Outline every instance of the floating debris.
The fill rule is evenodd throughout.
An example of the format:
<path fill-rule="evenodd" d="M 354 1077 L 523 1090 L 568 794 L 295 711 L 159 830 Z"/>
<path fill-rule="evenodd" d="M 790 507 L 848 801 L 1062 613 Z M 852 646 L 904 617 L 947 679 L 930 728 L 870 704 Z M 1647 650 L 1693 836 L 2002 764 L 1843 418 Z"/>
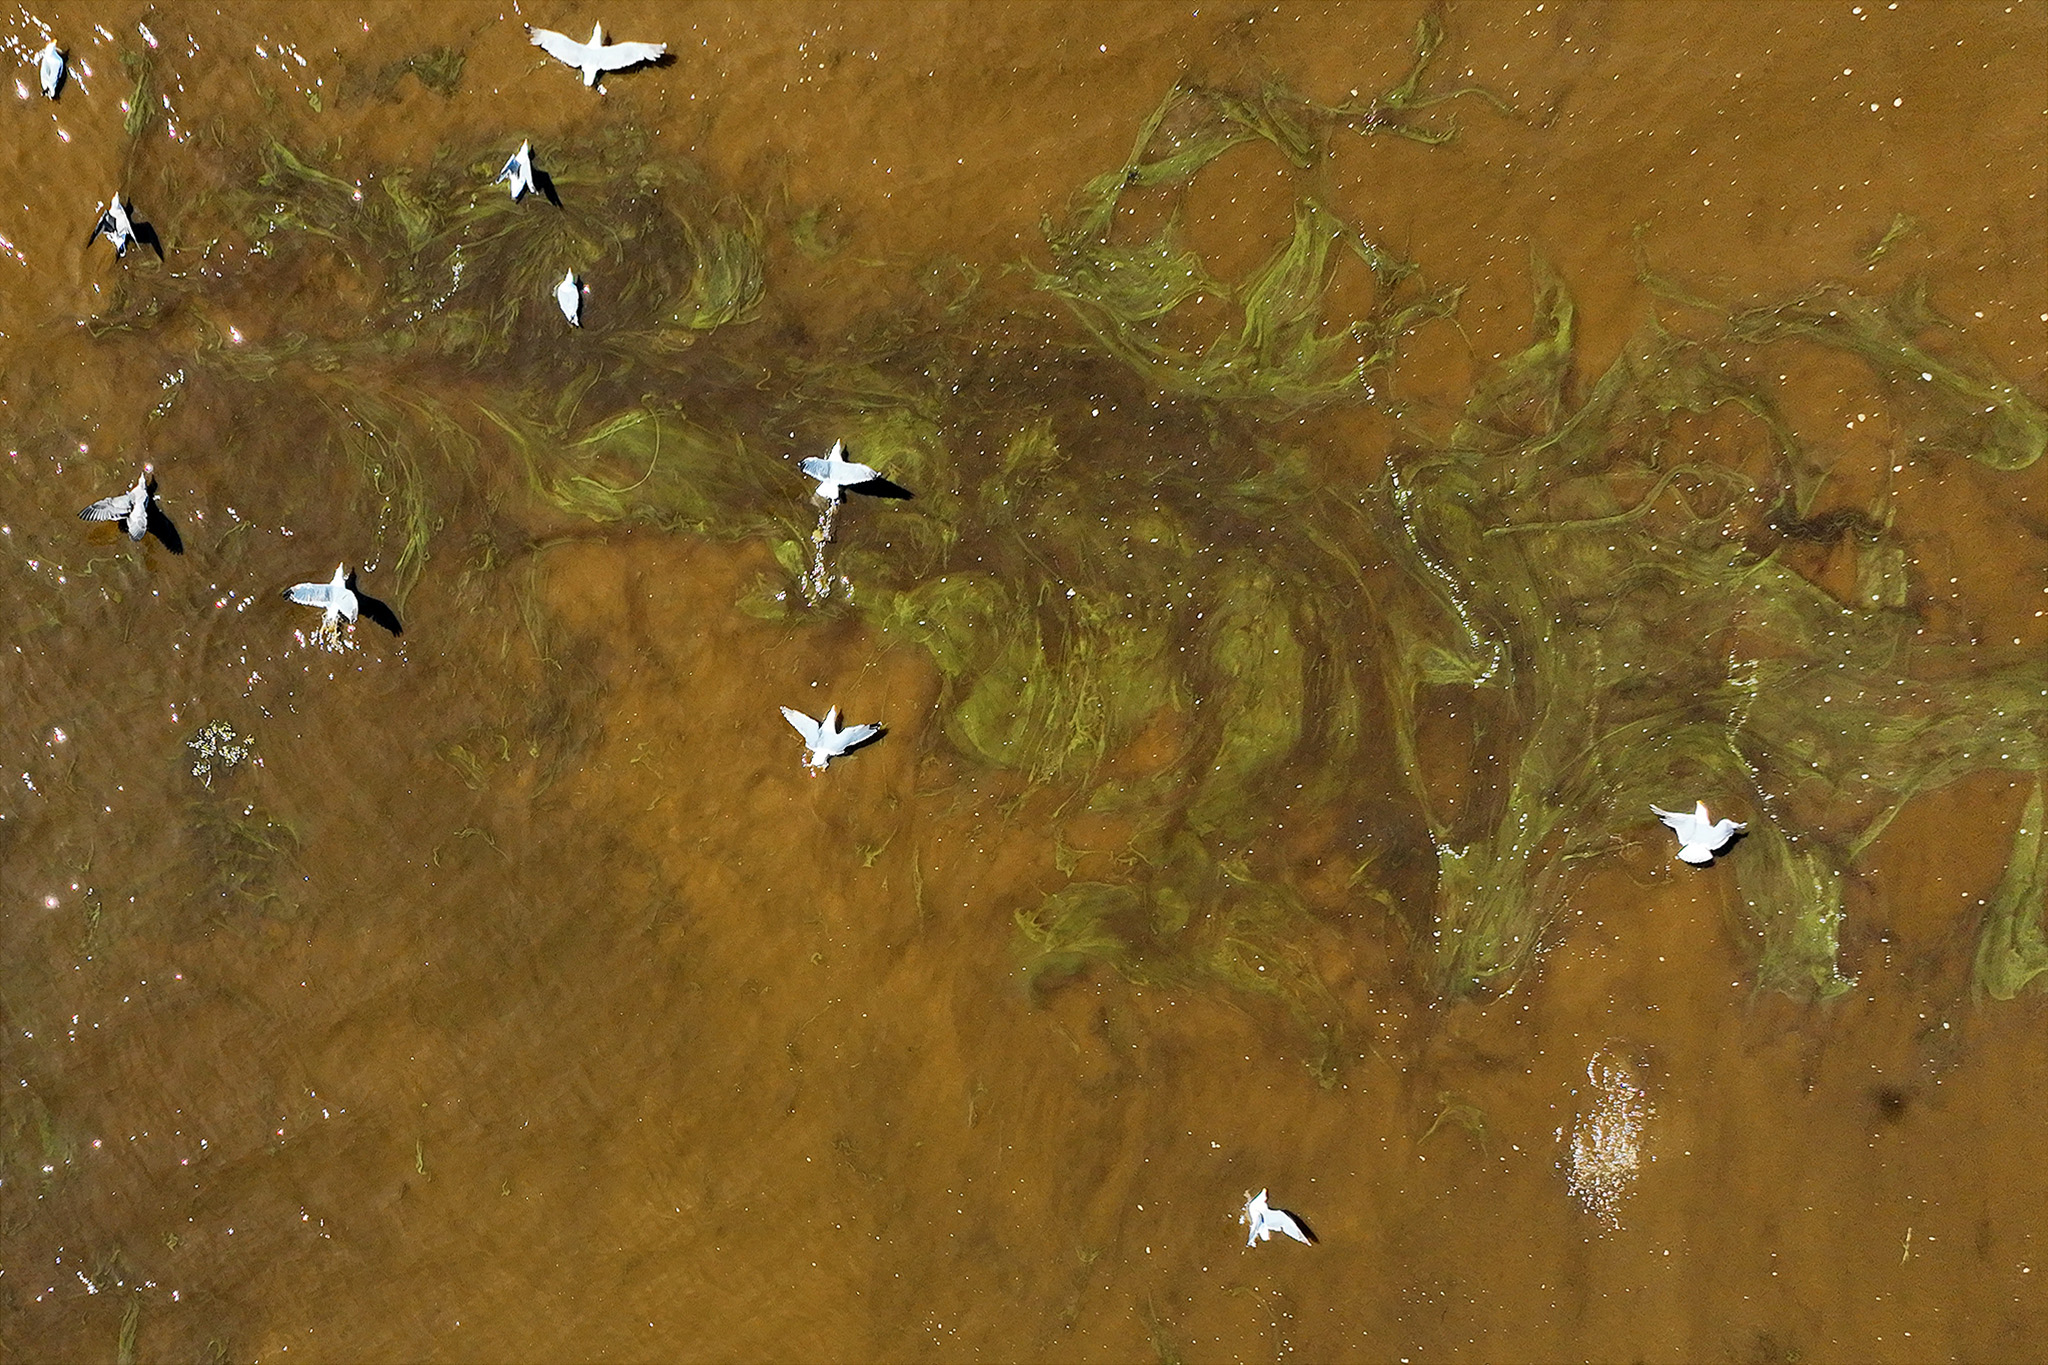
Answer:
<path fill-rule="evenodd" d="M 851 580 L 845 574 L 835 574 L 828 563 L 827 548 L 833 542 L 837 516 L 841 503 L 835 501 L 826 503 L 820 514 L 819 522 L 811 533 L 812 555 L 810 563 L 799 580 L 806 603 L 814 607 L 831 597 L 835 584 L 843 588 L 846 599 L 851 602 Z"/>
<path fill-rule="evenodd" d="M 187 743 L 197 757 L 191 772 L 210 789 L 212 776 L 217 772 L 225 774 L 253 754 L 253 741 L 238 735 L 227 722 L 217 720 L 204 725 Z"/>
<path fill-rule="evenodd" d="M 1287 1211 L 1268 1205 L 1268 1192 L 1263 1188 L 1258 1194 L 1248 1199 L 1239 1221 L 1249 1227 L 1247 1247 L 1270 1239 L 1273 1233 L 1279 1232 L 1306 1245 L 1313 1245 L 1314 1239 L 1297 1217 Z"/>
<path fill-rule="evenodd" d="M 1725 818 L 1713 822 L 1705 802 L 1699 802 L 1691 813 L 1667 811 L 1652 805 L 1651 810 L 1677 835 L 1681 846 L 1677 857 L 1693 865 L 1707 865 L 1728 845 L 1735 835 L 1746 830 L 1746 824 Z"/>
<path fill-rule="evenodd" d="M 838 757 L 880 735 L 882 731 L 880 725 L 867 723 L 840 730 L 837 706 L 830 708 L 822 723 L 803 713 L 787 706 L 780 708 L 783 715 L 804 739 L 809 751 L 805 760 L 806 766 L 815 771 L 822 771 L 833 757 Z"/>
<path fill-rule="evenodd" d="M 560 61 L 582 72 L 586 87 L 595 87 L 599 74 L 623 69 L 658 60 L 666 53 L 666 45 L 639 42 L 605 43 L 601 26 L 595 23 L 589 43 L 579 42 L 556 31 L 528 27 L 532 43 Z"/>
<path fill-rule="evenodd" d="M 1619 1229 L 1619 1206 L 1634 1187 L 1642 1157 L 1644 1132 L 1650 1112 L 1643 1066 L 1624 1044 L 1610 1043 L 1597 1052 L 1587 1065 L 1589 1088 L 1570 1135 L 1566 1175 L 1571 1191 L 1585 1207 L 1610 1229 Z"/>

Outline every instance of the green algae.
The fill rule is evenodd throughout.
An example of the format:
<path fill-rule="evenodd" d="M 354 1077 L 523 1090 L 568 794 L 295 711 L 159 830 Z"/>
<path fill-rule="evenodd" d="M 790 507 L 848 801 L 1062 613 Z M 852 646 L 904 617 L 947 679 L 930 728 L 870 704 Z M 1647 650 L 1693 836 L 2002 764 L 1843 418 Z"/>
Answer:
<path fill-rule="evenodd" d="M 215 896 L 269 915 L 290 918 L 299 909 L 283 892 L 301 842 L 289 824 L 274 818 L 257 803 L 210 797 L 188 805 L 187 830 L 197 860 Z"/>
<path fill-rule="evenodd" d="M 767 212 L 626 128 L 543 151 L 564 205 L 514 204 L 490 185 L 502 148 L 449 148 L 420 166 L 350 167 L 341 149 L 263 144 L 242 190 L 221 189 L 192 215 L 255 246 L 281 278 L 332 283 L 350 308 L 259 344 L 231 344 L 193 301 L 195 361 L 251 403 L 288 404 L 349 479 L 400 601 L 430 579 L 499 625 L 501 657 L 522 661 L 500 715 L 437 746 L 457 778 L 482 789 L 533 760 L 543 787 L 578 748 L 574 646 L 546 620 L 535 527 L 626 525 L 765 544 L 772 560 L 735 605 L 793 629 L 845 619 L 928 658 L 940 681 L 937 732 L 961 768 L 999 774 L 1013 800 L 1122 822 L 1107 860 L 1054 856 L 1064 882 L 1009 904 L 1029 980 L 1041 991 L 1099 965 L 1152 987 L 1266 998 L 1334 1048 L 1343 1015 L 1310 950 L 1391 909 L 1417 982 L 1438 996 L 1512 987 L 1557 933 L 1575 869 L 1661 835 L 1647 808 L 1704 798 L 1752 826 L 1730 855 L 1761 987 L 1820 1000 L 1844 990 L 1842 880 L 1908 801 L 1971 771 L 2042 768 L 2043 663 L 1921 638 L 1911 543 L 1890 506 L 1825 507 L 1826 449 L 1801 437 L 1773 365 L 1784 348 L 1819 347 L 1861 363 L 1919 459 L 1969 458 L 1998 473 L 2035 463 L 2048 427 L 2035 400 L 1974 358 L 1913 288 L 1878 298 L 1832 283 L 1789 300 L 1719 304 L 1646 271 L 1646 283 L 1687 321 L 1648 317 L 1609 365 L 1586 373 L 1569 283 L 1534 258 L 1527 339 L 1447 406 L 1404 398 L 1404 352 L 1419 329 L 1455 322 L 1462 293 L 1349 224 L 1318 172 L 1335 138 L 1384 134 L 1437 144 L 1456 128 L 1430 111 L 1466 95 L 1507 113 L 1488 91 L 1429 82 L 1443 29 L 1427 17 L 1402 80 L 1377 96 L 1329 107 L 1288 92 L 1177 85 L 1138 131 L 1128 158 L 1078 188 L 1026 270 L 944 261 L 911 282 L 899 304 L 831 339 L 808 338 L 779 301 L 776 262 L 793 256 L 846 269 L 812 211 Z M 1242 270 L 1203 257 L 1187 233 L 1209 168 L 1239 153 L 1276 161 L 1272 252 Z M 818 522 L 792 460 L 837 440 L 914 496 L 854 502 Z M 1303 824 L 1398 802 L 1415 817 L 1404 858 Z M 1854 542 L 1851 601 L 1805 577 L 1786 550 L 1833 536 Z M 568 332 L 550 293 L 568 269 L 592 287 L 585 328 Z M 1308 858 L 1359 869 L 1339 897 L 1299 889 Z M 100 325 L 126 336 L 179 313 L 146 300 Z M 2023 925 L 1998 950 L 2032 962 Z M 1704 430 L 1730 455 L 1687 456 Z"/>
<path fill-rule="evenodd" d="M 427 89 L 444 98 L 451 97 L 457 88 L 466 62 L 466 52 L 444 46 L 436 46 L 389 64 L 380 70 L 374 80 L 374 87 L 379 95 L 389 95 L 403 76 L 410 73 Z"/>
<path fill-rule="evenodd" d="M 133 74 L 133 85 L 125 102 L 124 131 L 132 142 L 142 137 L 160 116 L 157 101 L 155 66 L 154 59 L 147 53 L 135 50 L 123 51 L 120 60 Z"/>
<path fill-rule="evenodd" d="M 1873 569 L 1860 571 L 1855 603 L 1841 604 L 1757 546 L 1722 533 L 1730 491 L 1762 494 L 1730 468 L 1656 468 L 1633 453 L 1658 448 L 1675 419 L 1732 406 L 1790 482 L 1798 448 L 1786 439 L 1767 391 L 1723 354 L 1652 327 L 1575 402 L 1568 385 L 1571 311 L 1559 283 L 1538 269 L 1532 343 L 1494 369 L 1446 443 L 1397 460 L 1388 482 L 1389 541 L 1401 554 L 1409 577 L 1385 603 L 1398 727 L 1425 687 L 1459 685 L 1501 694 L 1506 709 L 1482 709 L 1472 747 L 1493 754 L 1503 776 L 1455 819 L 1429 816 L 1440 854 L 1439 894 L 1430 937 L 1440 989 L 1456 990 L 1515 975 L 1540 943 L 1557 898 L 1556 869 L 1594 853 L 1663 792 L 1727 793 L 1760 808 L 1779 796 L 1869 814 L 1831 853 L 1812 829 L 1796 854 L 1780 834 L 1783 806 L 1742 849 L 1745 897 L 1761 933 L 1760 986 L 1826 998 L 1847 986 L 1836 962 L 1842 913 L 1839 874 L 1913 795 L 1984 766 L 2030 766 L 2038 756 L 2044 692 L 2028 660 L 1986 669 L 1970 650 L 1913 644 L 1912 618 L 1899 609 L 1905 552 L 1892 527 L 1869 521 Z M 1429 768 L 1407 726 L 1398 745 L 1426 813 L 1432 808 Z M 1632 507 L 1617 494 L 1622 478 L 1649 489 Z M 1882 379 L 1891 349 L 1860 347 Z M 1734 331 L 1735 342 L 1764 339 L 1753 320 Z M 1474 810 L 1491 812 L 1491 830 L 1474 829 Z M 1700 640 L 1697 651 L 1672 652 L 1671 640 Z"/>
<path fill-rule="evenodd" d="M 1842 873 L 1831 854 L 1810 837 L 1798 848 L 1776 821 L 1757 821 L 1742 845 L 1737 877 L 1738 887 L 1760 943 L 1755 981 L 1759 989 L 1776 990 L 1795 997 L 1832 998 L 1854 986 L 1854 979 L 1842 973 L 1838 961 L 1843 909 Z"/>
<path fill-rule="evenodd" d="M 2044 906 L 2048 904 L 2048 842 L 2043 842 L 2044 802 L 2042 782 L 2038 775 L 2013 837 L 2007 867 L 1984 912 L 1975 962 L 1974 989 L 2000 1001 L 2012 1000 L 2048 969 L 2048 931 L 2044 931 Z"/>
<path fill-rule="evenodd" d="M 1129 188 L 1181 182 L 1230 148 L 1256 136 L 1310 156 L 1244 103 L 1211 91 L 1178 87 L 1155 114 L 1126 168 L 1100 178 L 1081 194 L 1066 225 L 1046 224 L 1052 268 L 1034 273 L 1037 287 L 1064 300 L 1098 343 L 1164 390 L 1218 400 L 1259 399 L 1298 407 L 1371 395 L 1375 381 L 1394 362 L 1402 340 L 1419 326 L 1452 315 L 1459 292 L 1401 288 L 1416 268 L 1362 236 L 1313 197 L 1297 200 L 1290 239 L 1240 283 L 1220 281 L 1184 243 L 1177 210 L 1151 238 L 1127 244 L 1109 239 L 1117 207 Z M 1337 327 L 1323 318 L 1322 300 L 1335 279 L 1340 247 L 1364 264 L 1375 284 L 1377 301 L 1370 314 Z M 1188 105 L 1208 106 L 1228 130 L 1189 140 L 1155 160 L 1147 156 L 1153 130 Z M 1232 308 L 1234 322 L 1212 337 L 1200 334 L 1209 314 L 1198 306 L 1211 298 Z M 1183 311 L 1196 317 L 1190 328 L 1176 326 Z"/>

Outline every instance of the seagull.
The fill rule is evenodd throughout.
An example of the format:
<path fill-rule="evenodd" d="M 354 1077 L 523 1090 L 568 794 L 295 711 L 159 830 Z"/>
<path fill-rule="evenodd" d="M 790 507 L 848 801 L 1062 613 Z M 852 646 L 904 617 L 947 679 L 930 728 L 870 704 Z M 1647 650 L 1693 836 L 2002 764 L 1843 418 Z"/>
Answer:
<path fill-rule="evenodd" d="M 1704 865 L 1712 862 L 1715 856 L 1727 846 L 1735 834 L 1746 830 L 1746 824 L 1725 818 L 1713 822 L 1705 802 L 1699 802 L 1692 813 L 1667 811 L 1652 805 L 1651 810 L 1676 833 L 1681 845 L 1677 857 L 1693 865 Z"/>
<path fill-rule="evenodd" d="M 146 467 L 133 488 L 122 494 L 97 501 L 79 513 L 80 519 L 93 522 L 122 521 L 131 541 L 142 541 L 147 529 L 151 493 L 149 472 Z"/>
<path fill-rule="evenodd" d="M 562 312 L 572 326 L 580 327 L 581 296 L 584 291 L 582 283 L 574 272 L 570 270 L 556 287 L 555 298 Z"/>
<path fill-rule="evenodd" d="M 530 141 L 523 141 L 520 147 L 507 162 L 493 184 L 509 181 L 512 200 L 516 202 L 526 193 L 537 189 L 531 153 Z"/>
<path fill-rule="evenodd" d="M 840 730 L 837 706 L 831 707 L 822 722 L 813 719 L 804 713 L 785 706 L 780 708 L 783 715 L 803 738 L 809 750 L 805 760 L 805 765 L 815 771 L 824 770 L 831 758 L 840 756 L 881 733 L 881 726 L 869 722 Z"/>
<path fill-rule="evenodd" d="M 878 471 L 867 465 L 845 460 L 843 442 L 836 441 L 826 457 L 808 457 L 801 461 L 800 467 L 805 474 L 817 481 L 816 495 L 832 503 L 840 502 L 844 488 L 881 479 Z"/>
<path fill-rule="evenodd" d="M 1313 1238 L 1293 1215 L 1283 1210 L 1271 1207 L 1267 1204 L 1267 1191 L 1263 1189 L 1248 1201 L 1239 1219 L 1250 1228 L 1247 1247 L 1269 1239 L 1276 1230 L 1306 1245 L 1313 1245 Z"/>
<path fill-rule="evenodd" d="M 44 94 L 52 100 L 57 98 L 66 73 L 66 63 L 65 56 L 52 39 L 37 55 L 41 87 Z"/>
<path fill-rule="evenodd" d="M 127 247 L 137 240 L 134 226 L 117 190 L 110 198 L 87 243 L 88 248 L 103 233 L 108 236 L 117 253 L 117 257 L 124 257 Z"/>
<path fill-rule="evenodd" d="M 358 619 L 359 609 L 357 595 L 349 588 L 344 566 L 338 563 L 334 577 L 327 583 L 300 583 L 284 590 L 283 595 L 294 602 L 323 609 L 321 629 L 331 629 L 343 618 L 353 623 Z"/>
<path fill-rule="evenodd" d="M 562 62 L 581 71 L 587 88 L 595 86 L 600 73 L 623 69 L 659 59 L 666 53 L 666 45 L 636 42 L 604 43 L 602 25 L 595 23 L 589 43 L 581 43 L 559 32 L 528 27 L 532 43 Z"/>

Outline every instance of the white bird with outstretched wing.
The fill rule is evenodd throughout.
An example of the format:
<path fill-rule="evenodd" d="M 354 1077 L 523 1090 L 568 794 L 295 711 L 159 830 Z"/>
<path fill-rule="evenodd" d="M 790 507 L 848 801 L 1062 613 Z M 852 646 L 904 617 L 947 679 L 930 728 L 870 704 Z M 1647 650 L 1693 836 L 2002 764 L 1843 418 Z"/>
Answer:
<path fill-rule="evenodd" d="M 1694 812 L 1674 812 L 1651 806 L 1652 811 L 1677 835 L 1681 846 L 1677 856 L 1692 865 L 1706 865 L 1738 834 L 1746 830 L 1746 824 L 1729 819 L 1713 820 L 1705 803 L 1697 802 Z"/>
<path fill-rule="evenodd" d="M 512 201 L 517 202 L 525 193 L 534 191 L 537 187 L 532 158 L 530 141 L 523 141 L 520 147 L 509 159 L 493 184 L 509 182 Z"/>
<path fill-rule="evenodd" d="M 805 765 L 815 771 L 824 769 L 832 758 L 840 756 L 880 734 L 882 728 L 873 722 L 840 729 L 837 706 L 830 708 L 822 722 L 791 707 L 780 707 L 784 716 L 803 738 L 808 749 Z"/>
<path fill-rule="evenodd" d="M 353 623 L 358 619 L 359 607 L 357 596 L 349 587 L 344 565 L 338 564 L 334 577 L 326 583 L 311 582 L 296 584 L 284 590 L 284 596 L 296 603 L 320 608 L 323 612 L 321 628 L 331 630 L 341 618 Z"/>
<path fill-rule="evenodd" d="M 845 488 L 876 481 L 882 477 L 877 470 L 864 464 L 846 460 L 843 442 L 837 441 L 825 457 L 808 457 L 799 462 L 802 471 L 817 482 L 816 496 L 834 504 L 840 501 Z"/>
<path fill-rule="evenodd" d="M 80 519 L 93 522 L 122 521 L 131 541 L 141 541 L 147 529 L 150 498 L 149 473 L 146 468 L 134 486 L 125 493 L 97 501 L 79 513 Z"/>
<path fill-rule="evenodd" d="M 1267 1191 L 1262 1189 L 1257 1195 L 1249 1198 L 1239 1220 L 1249 1227 L 1248 1247 L 1270 1238 L 1275 1231 L 1307 1245 L 1313 1245 L 1313 1238 L 1295 1216 L 1287 1211 L 1269 1206 Z"/>
<path fill-rule="evenodd" d="M 532 43 L 560 61 L 580 71 L 587 87 L 595 86 L 599 74 L 623 69 L 658 60 L 666 53 L 666 45 L 639 42 L 605 43 L 600 23 L 595 25 L 589 43 L 579 42 L 559 32 L 529 27 Z"/>
<path fill-rule="evenodd" d="M 127 208 L 118 190 L 110 198 L 86 243 L 89 248 L 103 233 L 112 242 L 118 257 L 125 257 L 125 252 L 138 238 Z"/>

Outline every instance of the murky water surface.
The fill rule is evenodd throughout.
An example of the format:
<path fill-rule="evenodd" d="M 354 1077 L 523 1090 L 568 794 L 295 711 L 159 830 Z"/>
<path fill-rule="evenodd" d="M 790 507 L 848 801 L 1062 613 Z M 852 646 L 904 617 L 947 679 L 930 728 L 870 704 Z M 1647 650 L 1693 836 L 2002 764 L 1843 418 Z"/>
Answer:
<path fill-rule="evenodd" d="M 1618 5 L 1456 5 L 1414 82 L 1419 5 L 357 6 L 15 9 L 3 24 L 17 87 L 0 101 L 0 1029 L 0 1352 L 14 1359 L 2023 1359 L 2048 1332 L 2039 777 L 2048 599 L 2048 462 L 2037 462 L 2048 356 L 2042 4 Z M 525 19 L 581 37 L 595 20 L 673 56 L 590 89 L 526 42 Z M 912 496 L 849 495 L 828 529 L 795 462 L 841 439 Z M 1700 799 L 1750 832 L 1697 870 L 1646 810 Z M 887 730 L 812 776 L 779 705 Z M 75 514 L 149 469 L 163 520 L 141 543 Z M 280 592 L 341 562 L 367 601 L 333 636 Z M 1320 1239 L 1245 1246 L 1238 1212 L 1261 1187 Z M 116 186 L 164 249 L 81 244 Z M 561 203 L 489 183 L 525 138 Z M 53 104 L 29 60 L 54 35 L 72 66 Z M 566 270 L 588 288 L 580 331 L 551 298 Z"/>

